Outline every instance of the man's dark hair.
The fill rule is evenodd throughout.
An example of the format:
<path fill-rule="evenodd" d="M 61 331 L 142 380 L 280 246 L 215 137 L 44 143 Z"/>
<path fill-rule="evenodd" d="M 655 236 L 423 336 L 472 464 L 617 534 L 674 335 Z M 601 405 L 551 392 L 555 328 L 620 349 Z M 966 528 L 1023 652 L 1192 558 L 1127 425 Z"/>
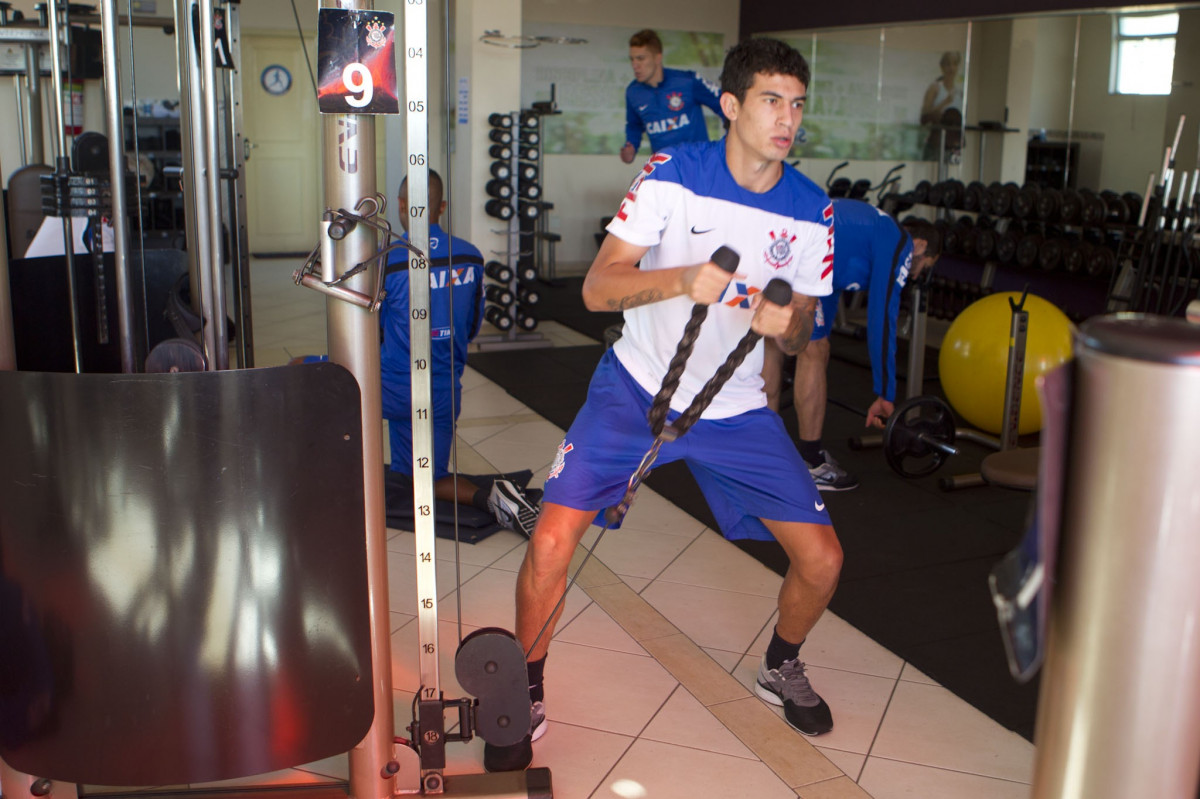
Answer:
<path fill-rule="evenodd" d="M 904 221 L 902 226 L 908 233 L 913 240 L 922 239 L 926 241 L 925 255 L 929 257 L 938 257 L 941 252 L 941 233 L 933 224 L 923 219 L 917 218 L 909 218 Z"/>
<path fill-rule="evenodd" d="M 428 173 L 429 177 L 428 182 L 428 203 L 430 209 L 439 209 L 444 195 L 444 185 L 441 176 L 434 170 L 430 169 Z M 406 192 L 407 186 L 407 175 L 401 182 L 398 192 L 398 196 Z"/>
<path fill-rule="evenodd" d="M 807 62 L 799 52 L 782 41 L 766 38 L 753 38 L 739 43 L 728 51 L 720 78 L 721 91 L 733 94 L 740 102 L 744 102 L 747 91 L 753 85 L 755 74 L 794 76 L 807 88 L 810 80 L 810 71 Z"/>
<path fill-rule="evenodd" d="M 629 47 L 644 47 L 654 53 L 661 54 L 663 50 L 662 42 L 656 32 L 650 29 L 644 29 L 632 35 L 629 41 Z"/>

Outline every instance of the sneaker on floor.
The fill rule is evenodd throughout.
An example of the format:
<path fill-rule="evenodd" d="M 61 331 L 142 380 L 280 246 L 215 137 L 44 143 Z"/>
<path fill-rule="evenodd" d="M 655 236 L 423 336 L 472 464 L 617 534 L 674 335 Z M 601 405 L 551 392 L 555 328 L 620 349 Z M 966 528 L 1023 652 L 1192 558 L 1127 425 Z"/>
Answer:
<path fill-rule="evenodd" d="M 547 729 L 546 718 L 544 704 L 542 701 L 536 701 L 532 703 L 531 712 L 531 741 L 536 741 L 544 735 Z"/>
<path fill-rule="evenodd" d="M 855 489 L 859 484 L 858 478 L 844 469 L 825 451 L 821 449 L 821 454 L 824 460 L 819 466 L 810 468 L 810 473 L 819 491 L 841 491 Z"/>
<path fill-rule="evenodd" d="M 507 480 L 498 479 L 493 484 L 488 500 L 488 506 L 499 524 L 520 534 L 527 538 L 531 536 L 539 514 L 539 508 L 529 501 L 522 491 L 514 484 Z"/>
<path fill-rule="evenodd" d="M 494 746 L 486 741 L 484 748 L 484 767 L 487 772 L 515 771 L 527 769 L 532 760 L 532 742 L 543 736 L 547 729 L 544 702 L 538 701 L 531 704 L 531 733 L 518 743 L 508 746 Z"/>
<path fill-rule="evenodd" d="M 795 660 L 784 661 L 778 669 L 767 669 L 765 655 L 761 663 L 754 691 L 759 697 L 772 704 L 783 707 L 786 720 L 794 728 L 806 735 L 814 736 L 829 732 L 833 727 L 831 712 L 827 704 L 813 689 L 805 673 L 805 664 Z"/>

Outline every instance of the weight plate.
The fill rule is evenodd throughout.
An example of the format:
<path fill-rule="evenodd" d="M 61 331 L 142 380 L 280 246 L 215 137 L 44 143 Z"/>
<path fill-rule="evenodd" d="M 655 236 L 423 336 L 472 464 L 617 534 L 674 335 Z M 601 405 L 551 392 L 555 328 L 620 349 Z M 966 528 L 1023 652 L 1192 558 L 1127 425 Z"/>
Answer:
<path fill-rule="evenodd" d="M 927 476 L 941 467 L 950 455 L 944 448 L 953 446 L 956 433 L 955 421 L 948 405 L 937 397 L 929 396 L 918 396 L 898 405 L 885 427 L 883 448 L 886 460 L 891 468 L 902 476 L 912 478 Z"/>

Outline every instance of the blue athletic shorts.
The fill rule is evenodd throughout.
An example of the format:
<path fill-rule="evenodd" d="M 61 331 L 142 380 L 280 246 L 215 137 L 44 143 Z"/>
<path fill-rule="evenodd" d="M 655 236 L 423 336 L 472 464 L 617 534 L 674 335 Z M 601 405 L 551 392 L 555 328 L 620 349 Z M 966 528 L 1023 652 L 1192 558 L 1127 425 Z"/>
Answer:
<path fill-rule="evenodd" d="M 390 447 L 391 471 L 399 472 L 412 476 L 412 429 L 410 396 L 411 386 L 406 382 L 382 380 L 382 416 L 388 420 Z M 434 452 L 434 481 L 448 475 L 448 465 L 455 420 L 453 411 L 461 408 L 461 392 L 457 393 L 453 407 L 449 403 L 447 393 L 433 395 L 432 421 Z"/>
<path fill-rule="evenodd" d="M 766 407 L 728 418 L 698 421 L 680 439 L 663 444 L 655 465 L 682 459 L 689 466 L 726 539 L 773 540 L 762 519 L 830 525 L 828 514 L 808 470 L 785 429 L 781 417 Z M 603 357 L 592 378 L 587 398 L 560 446 L 544 487 L 544 501 L 582 510 L 598 509 L 597 524 L 603 524 L 603 509 L 619 503 L 634 472 L 653 443 L 646 415 L 653 399 L 622 366 L 611 349 Z M 669 421 L 679 415 L 672 411 Z"/>

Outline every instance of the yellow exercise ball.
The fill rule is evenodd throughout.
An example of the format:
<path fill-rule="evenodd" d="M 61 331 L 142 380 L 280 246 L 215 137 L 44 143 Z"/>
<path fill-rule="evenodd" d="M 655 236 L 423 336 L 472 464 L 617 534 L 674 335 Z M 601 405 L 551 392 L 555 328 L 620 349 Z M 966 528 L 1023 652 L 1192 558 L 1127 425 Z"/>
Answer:
<path fill-rule="evenodd" d="M 951 407 L 972 426 L 989 433 L 1000 434 L 1003 428 L 1003 414 L 1012 314 L 1009 301 L 1020 302 L 1021 292 L 1003 292 L 986 296 L 967 307 L 953 320 L 944 338 L 939 355 L 939 375 L 943 391 Z M 1072 324 L 1062 311 L 1043 298 L 1031 294 L 1026 296 L 1024 310 L 1029 312 L 1018 431 L 1021 435 L 1036 432 L 1041 428 L 1041 406 L 1035 385 L 1036 378 L 1068 360 L 1072 351 Z"/>

